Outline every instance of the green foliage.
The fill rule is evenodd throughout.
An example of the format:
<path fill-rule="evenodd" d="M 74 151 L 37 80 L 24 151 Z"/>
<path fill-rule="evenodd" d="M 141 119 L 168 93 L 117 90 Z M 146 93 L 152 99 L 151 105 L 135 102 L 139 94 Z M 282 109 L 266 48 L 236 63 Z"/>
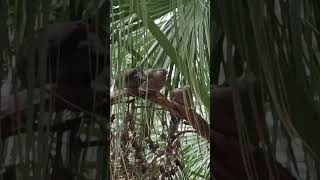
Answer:
<path fill-rule="evenodd" d="M 166 1 L 159 0 L 155 1 L 142 1 L 139 3 L 132 3 L 132 7 L 129 1 L 114 1 L 112 13 L 112 24 L 111 24 L 114 53 L 111 59 L 114 61 L 112 66 L 114 75 L 120 72 L 122 68 L 133 67 L 156 68 L 164 67 L 168 69 L 172 63 L 175 74 L 169 74 L 175 83 L 173 76 L 181 76 L 180 85 L 184 86 L 183 82 L 187 82 L 192 88 L 196 98 L 208 111 L 209 107 L 209 16 L 209 5 L 207 1 L 183 1 L 183 3 L 179 1 L 172 1 L 169 3 Z"/>
<path fill-rule="evenodd" d="M 301 136 L 307 155 L 311 153 L 314 160 L 318 161 L 320 153 L 320 144 L 318 130 L 320 123 L 319 95 L 320 89 L 319 82 L 320 78 L 319 74 L 320 70 L 319 57 L 319 31 L 320 27 L 319 18 L 319 1 L 283 1 L 279 0 L 273 1 L 264 0 L 260 1 L 231 1 L 217 0 L 214 5 L 215 21 L 217 29 L 225 33 L 225 37 L 229 44 L 234 44 L 235 48 L 238 50 L 242 60 L 247 63 L 248 70 L 253 72 L 261 82 L 261 86 L 263 90 L 263 98 L 266 102 L 271 103 L 271 109 L 274 114 L 274 124 L 281 122 L 281 130 L 285 130 L 289 134 L 291 139 Z M 232 70 L 225 68 L 226 74 L 228 79 L 235 78 L 230 75 Z M 234 56 L 230 50 L 223 55 L 226 57 Z M 291 155 L 290 160 L 294 162 L 295 160 Z M 215 35 L 219 35 L 218 30 Z M 289 147 L 293 146 L 290 142 Z"/>
<path fill-rule="evenodd" d="M 16 95 L 21 88 L 27 88 L 28 92 L 27 105 L 26 111 L 17 113 L 13 119 L 21 122 L 23 118 L 26 122 L 24 133 L 19 129 L 22 124 L 18 124 L 18 135 L 15 139 L 11 139 L 15 145 L 12 153 L 7 146 L 3 146 L 4 142 L 0 141 L 1 156 L 10 154 L 14 161 L 10 166 L 16 165 L 18 169 L 16 173 L 21 175 L 21 179 L 47 179 L 49 164 L 52 163 L 51 151 L 55 149 L 51 143 L 56 140 L 59 141 L 58 137 L 54 138 L 53 134 L 49 130 L 48 126 L 52 124 L 54 120 L 58 122 L 67 118 L 62 118 L 46 109 L 45 98 L 44 100 L 45 92 L 40 94 L 39 112 L 36 113 L 37 109 L 33 105 L 34 98 L 35 82 L 39 83 L 43 92 L 46 81 L 48 49 L 47 34 L 43 34 L 42 31 L 47 25 L 53 23 L 87 19 L 96 15 L 105 14 L 105 10 L 101 13 L 101 8 L 106 8 L 106 1 L 95 1 L 79 0 L 75 1 L 63 0 L 55 0 L 51 1 L 45 0 L 36 0 L 32 1 L 1 1 L 0 4 L 0 36 L 1 40 L 0 45 L 0 67 L 1 65 L 0 76 L 1 80 L 5 79 L 2 72 L 4 65 L 8 72 L 9 81 L 12 85 L 12 91 L 15 96 L 15 103 L 19 102 Z M 98 158 L 99 163 L 95 162 L 94 166 L 89 166 L 85 160 L 86 154 L 86 149 L 83 152 L 84 161 L 80 160 L 80 169 L 84 167 L 88 169 L 98 169 L 99 174 L 94 178 L 105 179 L 106 173 L 105 167 L 106 163 L 104 158 Z M 32 53 L 27 62 L 22 65 L 23 61 L 21 55 L 23 53 Z M 23 78 L 18 68 L 19 65 L 23 67 L 22 70 L 27 72 L 25 76 L 27 82 L 21 82 Z M 35 68 L 39 68 L 39 76 L 35 78 Z M 5 168 L 9 164 L 5 164 L 2 157 L 0 163 Z M 61 35 L 58 27 L 53 33 Z M 31 43 L 34 38 L 41 39 L 35 43 Z M 97 128 L 88 127 L 87 129 L 98 131 Z M 39 56 L 39 62 L 35 61 L 35 56 Z M 73 6 L 73 2 L 79 3 L 79 6 Z M 97 156 L 101 156 L 102 147 Z M 101 169 L 96 167 L 96 164 L 101 165 Z M 36 133 L 35 125 L 39 126 Z M 19 86 L 24 83 L 27 87 Z M 32 51 L 39 47 L 38 51 Z M 104 26 L 107 25 L 105 21 Z"/>
<path fill-rule="evenodd" d="M 156 0 L 152 1 L 135 1 L 113 0 L 111 14 L 111 44 L 112 76 L 114 77 L 125 69 L 130 68 L 148 69 L 153 68 L 164 68 L 168 70 L 168 79 L 165 87 L 161 93 L 167 96 L 172 89 L 186 85 L 190 86 L 194 95 L 195 108 L 208 122 L 209 110 L 209 51 L 210 47 L 209 32 L 209 1 L 205 0 L 201 0 L 193 1 L 189 0 L 179 1 Z M 160 122 L 164 122 L 169 125 L 171 121 L 170 115 L 162 110 L 158 106 L 144 100 L 135 99 L 135 107 L 142 107 L 133 111 L 134 115 L 134 122 L 140 125 L 135 127 L 135 138 L 143 142 L 145 138 L 143 135 L 146 130 L 145 124 L 149 124 L 151 138 L 156 142 L 161 143 L 160 147 L 164 147 L 168 146 L 161 137 L 168 134 L 169 127 L 162 126 Z M 184 154 L 182 160 L 188 169 L 181 171 L 180 175 L 176 174 L 175 179 L 209 179 L 208 156 L 202 156 L 210 153 L 206 150 L 208 143 L 203 139 L 197 137 L 196 133 L 187 133 L 189 138 L 182 136 L 182 152 L 184 151 L 186 143 L 192 144 L 193 149 L 201 149 L 201 152 L 196 151 L 184 158 Z M 131 105 L 125 103 L 127 98 L 115 105 L 114 104 L 112 113 L 116 114 L 116 121 L 113 126 L 114 139 L 112 145 L 112 154 L 119 158 L 123 155 L 121 151 L 121 142 L 120 137 L 126 130 L 123 121 L 126 121 L 125 111 L 127 113 Z M 191 126 L 179 125 L 179 131 L 183 130 Z M 157 166 L 164 165 L 164 160 L 160 161 Z M 154 157 L 148 155 L 150 151 L 145 151 L 148 157 Z M 129 162 L 127 172 L 131 167 Z M 199 157 L 193 159 L 189 156 Z M 145 149 L 147 144 L 142 144 Z M 117 164 L 117 160 L 111 163 Z M 115 167 L 114 172 L 117 172 Z"/>

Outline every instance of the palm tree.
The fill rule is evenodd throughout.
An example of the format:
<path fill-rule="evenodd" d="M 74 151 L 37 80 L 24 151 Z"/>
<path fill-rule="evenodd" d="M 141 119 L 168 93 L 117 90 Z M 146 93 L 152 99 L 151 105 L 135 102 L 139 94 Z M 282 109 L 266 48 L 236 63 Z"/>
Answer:
<path fill-rule="evenodd" d="M 209 136 L 208 131 L 208 118 L 210 106 L 209 97 L 209 50 L 210 46 L 209 33 L 209 1 L 204 0 L 168 1 L 163 0 L 147 1 L 133 1 L 113 0 L 111 6 L 111 45 L 112 75 L 114 79 L 119 73 L 128 68 L 149 69 L 163 68 L 168 70 L 167 81 L 165 87 L 161 92 L 162 96 L 153 96 L 153 94 L 143 95 L 134 90 L 127 91 L 122 98 L 111 100 L 113 120 L 111 135 L 111 170 L 112 178 L 127 178 L 140 177 L 145 178 L 174 177 L 178 179 L 209 179 L 209 145 L 207 140 Z M 184 106 L 174 105 L 167 97 L 173 88 L 183 87 L 189 85 L 193 96 L 194 106 L 191 111 L 186 111 Z M 116 94 L 123 89 L 118 87 L 111 90 Z M 191 117 L 188 118 L 187 112 L 191 113 Z M 190 124 L 184 126 L 183 122 Z"/>
<path fill-rule="evenodd" d="M 42 0 L 38 1 L 0 1 L 1 17 L 0 16 L 1 29 L 0 61 L 1 65 L 1 80 L 7 79 L 8 90 L 5 95 L 1 94 L 0 129 L 1 170 L 0 179 L 74 179 L 105 179 L 109 176 L 107 171 L 108 161 L 106 141 L 107 134 L 104 133 L 108 127 L 106 121 L 101 121 L 101 112 L 95 111 L 99 109 L 103 112 L 104 108 L 92 108 L 93 104 L 98 104 L 95 91 L 100 88 L 95 74 L 90 76 L 89 72 L 101 72 L 107 61 L 105 45 L 109 42 L 105 42 L 109 6 L 107 1 L 101 3 L 97 1 L 51 1 Z M 96 59 L 100 63 L 94 63 Z M 108 82 L 102 82 L 103 86 Z M 104 91 L 108 90 L 104 86 Z M 84 135 L 85 140 L 81 139 Z"/>
<path fill-rule="evenodd" d="M 265 125 L 258 125 L 256 131 L 268 128 L 265 136 L 259 135 L 260 146 L 267 156 L 278 161 L 270 164 L 271 166 L 278 162 L 289 171 L 292 177 L 285 177 L 291 180 L 293 176 L 298 179 L 319 179 L 319 160 L 320 148 L 317 131 L 319 124 L 319 100 L 318 96 L 319 90 L 319 58 L 318 54 L 319 48 L 319 1 L 283 1 L 279 0 L 273 1 L 229 1 L 217 0 L 213 5 L 214 18 L 212 23 L 215 31 L 213 45 L 215 49 L 211 62 L 214 70 L 213 75 L 214 83 L 217 84 L 222 72 L 231 83 L 233 100 L 231 104 L 235 109 L 235 122 L 243 122 L 242 114 L 249 109 L 254 113 L 255 106 L 250 103 L 245 106 L 240 104 L 245 99 L 238 90 L 236 78 L 251 71 L 257 80 L 256 86 L 261 94 L 255 97 L 260 99 L 263 110 L 262 116 Z M 246 169 L 245 173 L 238 177 L 255 179 L 263 174 L 252 168 L 252 161 L 244 157 L 249 150 L 241 152 L 243 163 Z M 249 128 L 239 124 L 240 130 L 238 151 L 248 146 L 248 139 L 244 139 L 249 136 L 249 144 L 252 144 Z M 276 177 L 269 168 L 267 179 Z M 218 179 L 228 179 L 227 175 L 220 174 Z M 214 166 L 214 173 L 219 174 L 218 166 Z M 223 121 L 226 119 L 213 119 L 213 122 Z M 257 124 L 257 118 L 254 118 L 253 124 Z M 230 169 L 226 168 L 230 174 L 234 173 Z M 259 169 L 260 164 L 256 164 L 256 169 Z"/>

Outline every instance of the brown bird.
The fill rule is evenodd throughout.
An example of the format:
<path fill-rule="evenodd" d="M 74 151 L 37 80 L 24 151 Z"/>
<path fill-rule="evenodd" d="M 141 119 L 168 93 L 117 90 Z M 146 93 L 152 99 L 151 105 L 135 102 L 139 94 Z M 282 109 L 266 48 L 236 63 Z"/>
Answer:
<path fill-rule="evenodd" d="M 62 23 L 54 23 L 47 26 L 40 31 L 38 36 L 31 38 L 29 42 L 22 45 L 21 50 L 21 61 L 17 64 L 18 74 L 21 84 L 21 89 L 27 88 L 29 83 L 37 88 L 40 87 L 40 80 L 42 77 L 46 84 L 56 83 L 57 87 L 54 92 L 54 98 L 58 98 L 54 105 L 53 110 L 57 112 L 61 110 L 68 109 L 77 112 L 85 110 L 88 111 L 96 111 L 97 107 L 93 108 L 93 103 L 95 100 L 100 101 L 101 97 L 107 99 L 109 86 L 108 80 L 109 60 L 108 62 L 109 53 L 106 49 L 108 43 L 105 39 L 107 32 L 104 30 L 96 29 L 94 24 L 77 21 Z M 42 48 L 47 51 L 46 55 L 47 61 L 40 69 L 40 66 L 43 61 L 38 52 L 42 52 Z M 33 72 L 27 71 L 29 64 L 33 59 Z M 31 83 L 32 75 L 35 80 Z"/>
<path fill-rule="evenodd" d="M 175 102 L 182 105 L 189 107 L 192 107 L 193 105 L 192 97 L 191 92 L 190 86 L 186 86 L 182 88 L 176 88 L 171 91 L 170 95 L 170 99 Z"/>
<path fill-rule="evenodd" d="M 167 74 L 169 72 L 165 69 L 162 68 L 158 69 L 149 69 L 144 72 L 146 77 L 146 81 L 138 88 L 140 89 L 145 90 L 149 89 L 148 90 L 156 92 L 157 96 L 159 94 L 161 89 L 165 86 Z"/>
<path fill-rule="evenodd" d="M 138 88 L 145 80 L 144 74 L 143 70 L 134 68 L 130 68 L 132 69 L 126 69 L 120 73 L 119 73 L 115 79 L 116 80 L 116 84 L 115 84 L 117 88 L 121 88 L 121 86 L 124 88 Z"/>

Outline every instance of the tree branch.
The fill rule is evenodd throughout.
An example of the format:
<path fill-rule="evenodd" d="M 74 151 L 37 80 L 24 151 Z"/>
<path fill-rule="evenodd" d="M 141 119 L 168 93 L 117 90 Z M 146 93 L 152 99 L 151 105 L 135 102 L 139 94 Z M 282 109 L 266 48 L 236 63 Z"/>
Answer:
<path fill-rule="evenodd" d="M 137 89 L 130 89 L 126 88 L 126 89 L 111 96 L 111 105 L 113 105 L 119 102 L 119 99 L 123 96 L 130 97 L 128 96 L 143 98 L 148 100 L 161 106 L 165 110 L 169 112 L 178 118 L 187 120 L 190 124 L 196 131 L 197 133 L 206 139 L 209 140 L 209 125 L 200 115 L 196 113 L 194 109 L 185 107 L 185 106 L 179 104 L 169 100 L 165 97 L 161 95 L 157 96 L 155 92 L 149 91 L 140 91 Z"/>

